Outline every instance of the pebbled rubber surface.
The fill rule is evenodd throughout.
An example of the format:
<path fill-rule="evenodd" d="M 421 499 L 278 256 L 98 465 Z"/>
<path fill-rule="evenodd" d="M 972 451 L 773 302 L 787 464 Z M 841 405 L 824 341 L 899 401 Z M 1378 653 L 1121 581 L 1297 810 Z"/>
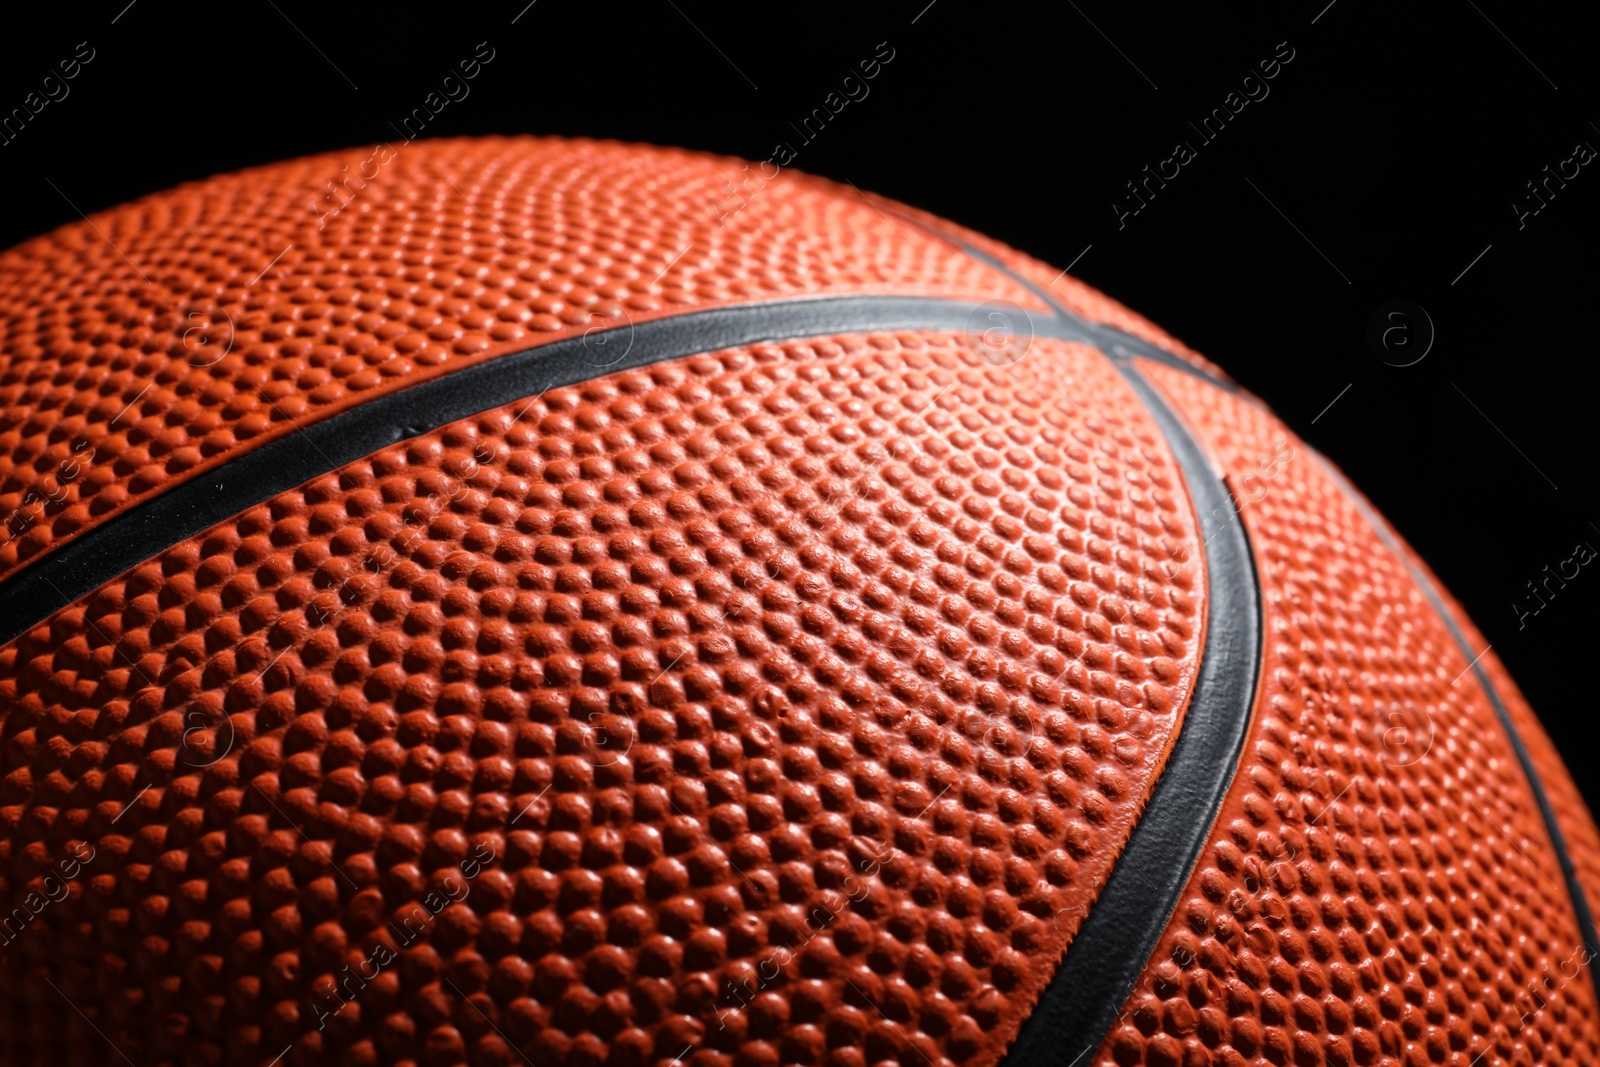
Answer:
<path fill-rule="evenodd" d="M 993 367 L 965 332 L 906 331 L 733 348 L 560 388 L 389 447 L 172 548 L 0 649 L 0 892 L 13 909 L 31 892 L 51 896 L 0 949 L 0 1060 L 33 1063 L 132 1062 L 346 1063 L 994 1064 L 1032 1004 L 1113 865 L 1179 727 L 1197 672 L 1206 596 L 1196 520 L 1163 435 L 1110 362 L 1084 346 L 1041 338 L 1017 364 Z"/>
<path fill-rule="evenodd" d="M 645 146 L 518 138 L 411 143 L 366 175 L 368 150 L 282 163 L 157 194 L 0 254 L 0 594 L 0 758 L 0 1063 L 497 1064 L 739 1067 L 999 1064 L 1011 1052 L 1073 1067 L 1111 1026 L 1097 1064 L 1570 1065 L 1600 1063 L 1600 1012 L 1550 826 L 1567 842 L 1576 882 L 1596 889 L 1600 836 L 1554 752 L 1491 652 L 1478 663 L 1515 725 L 1554 819 L 1548 825 L 1514 746 L 1460 643 L 1345 486 L 1212 365 L 1142 318 L 1043 263 L 893 201 L 792 172 L 750 189 L 753 164 Z M 1218 563 L 1240 523 L 1176 425 L 1120 374 L 1134 357 L 1228 474 L 1259 569 Z M 1239 760 L 1215 725 L 1214 676 L 1257 697 Z M 1257 676 L 1242 665 L 1240 593 L 1254 572 L 1266 625 Z"/>
<path fill-rule="evenodd" d="M 1428 575 L 1455 623 L 1475 652 L 1485 650 L 1477 664 L 1507 711 L 1545 793 L 1558 826 L 1576 877 L 1593 918 L 1595 902 L 1600 901 L 1600 831 L 1556 748 L 1533 711 L 1488 643 L 1461 608 L 1432 577 L 1424 563 L 1407 548 L 1406 552 L 1413 567 Z M 1589 950 L 1597 956 L 1595 943 L 1591 940 Z M 1590 978 L 1596 976 L 1591 965 Z"/>
<path fill-rule="evenodd" d="M 203 478 L 170 486 L 121 512 L 113 523 L 86 529 L 0 586 L 0 643 L 9 640 L 73 600 L 88 594 L 154 553 L 313 477 L 390 444 L 511 401 L 610 372 L 757 341 L 912 328 L 946 329 L 966 333 L 972 346 L 992 346 L 988 357 L 999 362 L 1020 357 L 1034 336 L 1120 345 L 1134 340 L 1120 333 L 1110 342 L 1081 321 L 1015 313 L 994 305 L 921 297 L 845 296 L 773 301 L 707 309 L 551 341 L 376 396 L 252 448 Z M 1017 332 L 986 334 L 997 316 Z"/>
<path fill-rule="evenodd" d="M 1405 565 L 1387 549 L 1355 505 L 1276 419 L 1256 405 L 1167 368 L 1145 362 L 1141 368 L 1166 392 L 1225 468 L 1257 557 L 1267 631 L 1257 716 L 1243 764 L 1183 901 L 1096 1064 L 1150 1064 L 1583 1064 L 1600 1062 L 1600 1018 L 1575 917 L 1534 796 L 1465 657 Z"/>
<path fill-rule="evenodd" d="M 1414 579 L 1450 631 L 1459 651 L 1469 662 L 1472 677 L 1502 723 L 1502 733 L 1519 764 L 1540 809 L 1545 831 L 1555 852 L 1584 947 L 1584 959 L 1591 961 L 1600 955 L 1600 937 L 1586 887 L 1573 860 L 1563 823 L 1568 820 L 1551 800 L 1549 787 L 1543 779 L 1548 771 L 1556 770 L 1558 782 L 1572 787 L 1558 761 L 1553 768 L 1532 752 L 1519 729 L 1518 716 L 1505 702 L 1493 677 L 1482 665 L 1482 658 L 1489 650 L 1473 627 L 1459 627 L 1460 608 L 1443 593 L 1436 580 L 1366 499 L 1345 480 L 1332 465 L 1323 460 L 1324 470 L 1352 499 L 1392 553 L 1406 560 Z M 1600 995 L 1600 982 L 1596 982 L 1596 992 Z M 1590 979 L 1598 977 L 1591 968 Z"/>
<path fill-rule="evenodd" d="M 1477 659 L 1476 670 L 1481 670 L 1504 706 L 1527 753 L 1553 811 L 1571 861 L 1591 911 L 1600 898 L 1600 831 L 1558 751 L 1534 712 L 1487 641 L 1457 601 L 1452 598 L 1425 563 L 1379 515 L 1391 542 L 1399 545 L 1409 565 L 1429 583 Z M 1369 511 L 1372 504 L 1361 498 Z"/>
<path fill-rule="evenodd" d="M 754 186 L 741 161 L 646 146 L 531 138 L 416 141 L 380 154 L 368 149 L 310 157 L 193 183 L 103 212 L 0 254 L 0 577 L 178 481 L 196 476 L 270 439 L 389 390 L 547 340 L 701 308 L 787 297 L 884 293 L 1009 301 L 1024 308 L 1042 306 L 1027 290 L 941 241 L 895 221 L 855 191 L 783 174 L 732 200 L 727 185 Z"/>
<path fill-rule="evenodd" d="M 1252 561 L 1242 524 L 1234 517 L 1210 530 L 1203 544 L 1209 600 L 1201 669 L 1182 729 L 1138 823 L 1068 953 L 1006 1054 L 1005 1067 L 1051 1067 L 1085 1059 L 1101 1045 L 1143 969 L 1148 952 L 1162 933 L 1210 830 L 1210 815 L 1217 810 L 1234 775 L 1251 718 L 1261 637 L 1261 622 Z M 1122 361 L 1118 367 L 1160 426 L 1183 470 L 1188 489 L 1199 513 L 1208 516 L 1228 508 L 1227 491 L 1198 442 L 1134 366 Z"/>

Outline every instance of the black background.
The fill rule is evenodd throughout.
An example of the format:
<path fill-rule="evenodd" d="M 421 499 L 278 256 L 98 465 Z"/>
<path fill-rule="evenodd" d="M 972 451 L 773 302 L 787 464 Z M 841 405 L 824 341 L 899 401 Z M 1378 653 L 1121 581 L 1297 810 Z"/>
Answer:
<path fill-rule="evenodd" d="M 1593 805 L 1600 797 L 1591 748 L 1600 563 L 1590 565 L 1521 625 L 1512 604 L 1583 541 L 1600 549 L 1600 509 L 1595 508 L 1594 254 L 1600 163 L 1587 166 L 1520 227 L 1511 202 L 1582 141 L 1600 148 L 1590 37 L 1577 10 L 1474 0 L 1408 12 L 1371 0 L 1159 9 L 1089 0 L 1055 6 L 958 0 L 786 9 L 665 0 L 609 5 L 563 0 L 416 7 L 245 0 L 229 7 L 157 0 L 115 1 L 0 16 L 0 113 L 7 113 L 84 40 L 96 51 L 63 100 L 48 105 L 0 154 L 0 247 L 172 183 L 292 156 L 392 139 L 392 126 L 483 40 L 497 59 L 429 125 L 429 135 L 534 132 L 673 144 L 760 159 L 883 41 L 895 59 L 794 161 L 795 166 L 925 207 L 1057 264 L 1143 313 L 1213 358 L 1350 474 L 1462 600 L 1541 714 Z M 1395 298 L 1425 307 L 1438 333 L 1430 353 L 1412 367 L 1389 366 L 1365 342 L 1369 315 Z M 1202 145 L 1186 124 L 1209 111 L 1282 41 L 1295 56 L 1213 142 Z M 1198 146 L 1198 157 L 1120 228 L 1110 200 L 1181 139 Z"/>

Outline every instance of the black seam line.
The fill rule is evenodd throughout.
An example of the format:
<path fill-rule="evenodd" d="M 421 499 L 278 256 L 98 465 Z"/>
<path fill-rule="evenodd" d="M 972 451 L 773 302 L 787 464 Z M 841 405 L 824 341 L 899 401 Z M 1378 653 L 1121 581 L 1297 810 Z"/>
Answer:
<path fill-rule="evenodd" d="M 139 563 L 255 505 L 403 440 L 553 388 L 619 371 L 745 344 L 890 330 L 984 331 L 1008 302 L 975 303 L 928 297 L 821 297 L 704 310 L 548 343 L 471 366 L 362 403 L 273 440 L 157 496 L 90 530 L 0 583 L 0 642 L 10 640 Z M 971 255 L 1037 294 L 1053 313 L 1039 318 L 1019 307 L 1031 335 L 1085 343 L 1107 355 L 1151 412 L 1180 464 L 1197 514 L 1220 513 L 1232 518 L 1205 543 L 1208 591 L 1207 637 L 1198 679 L 1182 728 L 1128 844 L 1008 1062 L 1056 1062 L 1053 1052 L 1069 1039 L 1085 1055 L 1100 1045 L 1170 918 L 1233 775 L 1250 722 L 1261 628 L 1248 542 L 1225 489 L 1192 436 L 1133 366 L 1131 357 L 1143 355 L 1232 391 L 1236 387 L 1130 334 L 1079 319 L 1037 287 L 969 247 Z M 1023 325 L 1004 318 L 1013 335 Z"/>
<path fill-rule="evenodd" d="M 1586 953 L 1592 960 L 1600 955 L 1600 940 L 1591 908 L 1555 813 L 1530 754 L 1507 709 L 1481 663 L 1482 653 L 1474 651 L 1449 611 L 1439 591 L 1428 574 L 1413 564 L 1389 527 L 1331 461 L 1313 449 L 1313 455 L 1326 473 L 1369 524 L 1418 585 L 1463 655 L 1468 659 L 1472 673 L 1495 713 L 1512 747 L 1539 808 L 1553 849 L 1559 862 Z M 1600 1001 L 1600 974 L 1592 964 L 1587 964 L 1597 997 Z"/>
<path fill-rule="evenodd" d="M 1586 953 L 1591 961 L 1600 956 L 1600 936 L 1587 895 L 1580 880 L 1554 810 L 1528 750 L 1509 713 L 1481 663 L 1481 654 L 1474 651 L 1449 611 L 1431 577 L 1411 562 L 1388 525 L 1332 463 L 1315 450 L 1311 450 L 1317 461 L 1415 581 L 1468 662 L 1470 670 L 1495 713 L 1511 745 L 1538 806 L 1562 873 Z M 921 224 L 923 228 L 963 247 L 967 254 L 1023 285 L 1060 314 L 1074 318 L 1047 290 L 1016 274 L 1002 262 L 936 227 Z M 1112 336 L 1110 352 L 1122 356 L 1139 355 L 1195 372 L 1199 370 L 1135 337 L 1119 345 Z M 1199 376 L 1238 395 L 1249 397 L 1230 383 L 1200 371 Z M 1598 1000 L 1600 996 L 1600 970 L 1587 963 Z M 1013 1055 L 1006 1067 L 1022 1067 Z M 1175 747 L 1167 767 L 1179 757 Z M 1106 327 L 1096 327 L 1111 334 L 1123 333 Z M 1234 522 L 1240 521 L 1230 508 L 1223 514 L 1233 514 Z M 1078 947 L 1077 940 L 1069 951 L 1069 958 Z"/>
<path fill-rule="evenodd" d="M 1183 473 L 1195 515 L 1226 515 L 1221 527 L 1203 540 L 1207 587 L 1206 636 L 1196 684 L 1173 746 L 1123 849 L 1062 960 L 1006 1055 L 1002 1067 L 1073 1067 L 1102 1046 L 1170 922 L 1234 778 L 1253 717 L 1262 639 L 1261 605 L 1247 533 L 1226 486 L 1196 437 L 1137 368 L 1134 356 L 1181 368 L 1233 393 L 1238 388 L 1122 331 L 1094 324 L 1095 344 L 1120 372 L 1156 422 Z M 958 241 L 969 255 L 1027 287 L 1065 321 L 1082 322 L 1049 294 L 975 248 Z"/>
<path fill-rule="evenodd" d="M 1254 566 L 1245 529 L 1200 445 L 1164 400 L 1128 360 L 1113 361 L 1154 417 L 1181 467 L 1197 513 L 1231 516 L 1204 544 L 1208 587 L 1206 635 L 1198 680 L 1173 747 L 1125 847 L 1061 963 L 1007 1054 L 1003 1067 L 1071 1067 L 1103 1045 L 1175 911 L 1236 772 L 1251 722 L 1259 666 L 1260 606 L 1250 574 Z"/>
<path fill-rule="evenodd" d="M 557 340 L 477 364 L 363 402 L 350 409 L 300 427 L 135 506 L 19 569 L 0 585 L 0 643 L 6 642 L 160 552 L 277 495 L 398 442 L 558 386 L 574 384 L 614 372 L 739 345 L 885 330 L 928 329 L 977 333 L 989 328 L 996 302 L 979 303 L 932 297 L 850 296 L 803 298 L 701 310 Z M 1021 339 L 1024 333 L 1099 346 L 1108 342 L 1105 330 L 1073 317 L 1025 312 L 1026 322 L 1009 322 L 1010 306 L 1006 327 Z"/>

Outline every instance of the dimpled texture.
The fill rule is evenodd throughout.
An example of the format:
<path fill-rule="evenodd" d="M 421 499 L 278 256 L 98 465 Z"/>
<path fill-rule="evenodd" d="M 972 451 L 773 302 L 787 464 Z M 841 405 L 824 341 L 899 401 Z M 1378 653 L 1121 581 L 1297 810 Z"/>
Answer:
<path fill-rule="evenodd" d="M 967 335 L 919 331 L 754 345 L 655 365 L 544 393 L 385 449 L 175 546 L 0 648 L 0 890 L 12 910 L 31 892 L 60 897 L 21 917 L 0 951 L 0 1060 L 24 1064 L 131 1062 L 535 1064 L 995 1064 L 1110 870 L 1164 759 L 1193 688 L 1205 608 L 1203 556 L 1183 480 L 1154 422 L 1107 360 L 1083 346 L 1042 340 L 1015 366 L 992 366 Z"/>
<path fill-rule="evenodd" d="M 1254 720 L 1239 769 L 1170 925 L 1096 1061 L 1099 1065 L 1260 1064 L 1347 1065 L 1593 1064 L 1600 1061 L 1595 995 L 1570 901 L 1534 796 L 1498 720 L 1461 651 L 1401 559 L 1384 546 L 1350 497 L 1261 405 L 1165 367 L 1145 365 L 1224 469 L 1253 546 L 1264 609 L 1264 658 Z"/>
<path fill-rule="evenodd" d="M 424 141 L 304 158 L 190 184 L 93 215 L 0 255 L 0 577 L 153 494 L 303 424 L 387 391 L 544 341 L 701 308 L 791 297 L 881 293 L 1002 301 L 1043 308 L 1025 288 L 938 239 L 891 217 L 855 190 L 782 174 L 766 182 L 739 160 L 615 143 L 518 138 Z"/>
<path fill-rule="evenodd" d="M 1507 710 L 1529 754 L 1553 811 L 1568 853 L 1591 908 L 1600 900 L 1600 831 L 1559 753 L 1531 707 L 1517 688 L 1498 656 L 1458 604 L 1441 590 L 1441 597 L 1471 648 L 1487 650 L 1477 664 L 1485 672 Z M 1412 554 L 1413 565 L 1427 572 L 1424 563 Z M 1434 581 L 1435 590 L 1442 588 Z"/>
<path fill-rule="evenodd" d="M 1387 522 L 1378 516 L 1391 540 L 1400 545 L 1410 566 L 1427 580 L 1467 644 L 1474 650 L 1483 650 L 1476 665 L 1485 673 L 1508 714 L 1533 764 L 1556 819 L 1569 856 L 1589 902 L 1600 901 L 1600 830 L 1552 740 L 1491 646 L 1460 605 L 1448 593 L 1419 556 L 1399 536 Z M 1378 513 L 1362 498 L 1373 515 Z"/>

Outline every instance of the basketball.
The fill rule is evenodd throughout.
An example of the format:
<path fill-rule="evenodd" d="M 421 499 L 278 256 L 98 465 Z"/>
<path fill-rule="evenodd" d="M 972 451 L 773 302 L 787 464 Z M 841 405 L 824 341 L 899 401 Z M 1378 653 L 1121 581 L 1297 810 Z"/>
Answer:
<path fill-rule="evenodd" d="M 1484 637 L 1356 488 L 1213 362 L 1065 272 L 911 206 L 795 171 L 781 152 L 760 163 L 621 143 L 531 137 L 400 141 L 217 176 L 93 214 L 0 255 L 0 1064 L 458 1064 L 560 1067 L 1435 1065 L 1600 1064 L 1593 897 L 1600 892 L 1600 835 L 1557 752 Z"/>

